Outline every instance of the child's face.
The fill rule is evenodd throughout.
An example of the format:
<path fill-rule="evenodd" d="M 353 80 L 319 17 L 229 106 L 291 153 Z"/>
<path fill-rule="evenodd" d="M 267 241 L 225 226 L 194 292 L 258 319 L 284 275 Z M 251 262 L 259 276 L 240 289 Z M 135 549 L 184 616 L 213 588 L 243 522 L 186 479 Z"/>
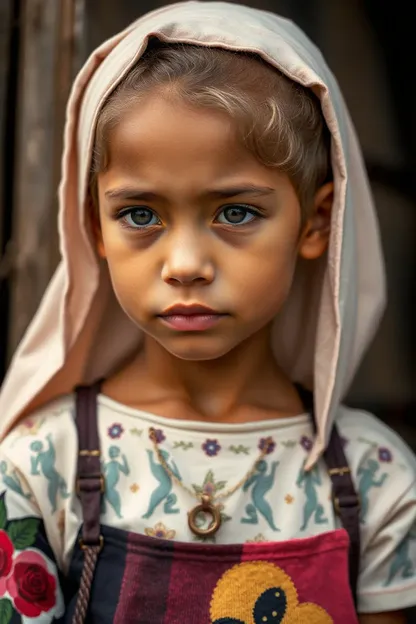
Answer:
<path fill-rule="evenodd" d="M 192 110 L 179 103 L 173 104 L 160 97 L 150 97 L 128 113 L 110 135 L 108 169 L 97 177 L 101 227 L 98 236 L 99 254 L 106 258 L 117 298 L 127 314 L 147 335 L 176 357 L 187 360 L 205 360 L 219 358 L 265 329 L 284 303 L 290 288 L 298 254 L 315 257 L 324 251 L 327 236 L 301 235 L 301 205 L 288 177 L 259 163 L 235 138 L 232 123 L 226 115 L 216 111 Z M 206 306 L 221 314 L 183 327 L 183 318 L 162 318 L 168 307 L 195 304 Z"/>

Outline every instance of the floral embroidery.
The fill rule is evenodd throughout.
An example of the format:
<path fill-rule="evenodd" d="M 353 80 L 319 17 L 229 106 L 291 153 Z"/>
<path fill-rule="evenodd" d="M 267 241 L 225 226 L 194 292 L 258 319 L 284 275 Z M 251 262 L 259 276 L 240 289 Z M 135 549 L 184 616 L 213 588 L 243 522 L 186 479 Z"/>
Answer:
<path fill-rule="evenodd" d="M 173 446 L 174 449 L 180 448 L 186 451 L 194 447 L 194 445 L 192 442 L 176 441 Z"/>
<path fill-rule="evenodd" d="M 267 452 L 266 454 L 270 454 L 275 450 L 276 444 L 272 437 L 268 437 L 266 438 L 261 438 L 258 445 L 259 450 L 261 451 L 265 450 L 266 446 L 267 445 L 268 445 Z"/>
<path fill-rule="evenodd" d="M 198 496 L 205 494 L 209 496 L 214 496 L 218 491 L 222 490 L 226 487 L 227 481 L 215 481 L 214 472 L 211 470 L 209 470 L 206 475 L 203 482 L 202 487 L 194 484 L 191 486 L 194 488 L 195 492 Z"/>
<path fill-rule="evenodd" d="M 15 621 L 14 615 L 18 612 L 23 618 L 32 618 L 43 617 L 42 621 L 49 622 L 63 614 L 63 602 L 57 582 L 55 568 L 50 559 L 43 553 L 34 547 L 40 523 L 38 518 L 28 517 L 8 520 L 4 493 L 0 497 L 0 615 L 2 624 L 8 624 Z M 49 617 L 45 620 L 43 615 L 47 613 Z"/>
<path fill-rule="evenodd" d="M 282 441 L 281 444 L 286 448 L 292 448 L 297 445 L 297 442 L 294 440 L 289 440 L 285 441 Z"/>
<path fill-rule="evenodd" d="M 312 440 L 308 437 L 303 435 L 300 441 L 300 445 L 307 451 L 310 451 L 312 448 L 313 444 Z"/>
<path fill-rule="evenodd" d="M 162 429 L 154 429 L 153 432 L 154 435 L 157 443 L 159 444 L 166 440 L 166 437 Z M 149 438 L 152 439 L 150 435 L 149 433 Z"/>
<path fill-rule="evenodd" d="M 8 535 L 4 530 L 0 530 L 0 596 L 4 596 L 6 592 L 6 580 L 9 574 L 12 567 L 14 547 Z"/>
<path fill-rule="evenodd" d="M 12 573 L 6 581 L 7 589 L 14 603 L 15 609 L 21 614 L 31 618 L 38 617 L 41 613 L 50 611 L 55 606 L 56 596 L 56 577 L 49 572 L 43 555 L 38 552 L 29 550 L 25 550 L 18 555 L 15 559 Z"/>
<path fill-rule="evenodd" d="M 291 504 L 294 500 L 294 497 L 292 495 L 288 494 L 285 497 L 285 501 L 287 504 Z"/>
<path fill-rule="evenodd" d="M 206 454 L 207 455 L 211 457 L 214 456 L 218 455 L 219 451 L 221 450 L 221 446 L 216 439 L 208 439 L 202 444 L 202 448 Z"/>
<path fill-rule="evenodd" d="M 45 418 L 38 418 L 40 419 L 32 418 L 26 418 L 17 428 L 16 426 L 16 430 L 20 435 L 15 439 L 18 439 L 26 435 L 37 435 L 40 429 L 45 422 Z"/>
<path fill-rule="evenodd" d="M 246 540 L 246 543 L 257 543 L 266 542 L 268 541 L 264 536 L 263 534 L 259 533 L 252 539 L 250 539 Z"/>
<path fill-rule="evenodd" d="M 122 434 L 124 433 L 124 429 L 122 425 L 119 423 L 113 423 L 107 430 L 108 436 L 113 439 L 117 439 L 121 438 Z"/>
<path fill-rule="evenodd" d="M 388 448 L 382 447 L 383 448 L 379 448 L 378 455 L 379 461 L 384 462 L 390 463 L 392 461 L 393 457 L 391 452 Z"/>
<path fill-rule="evenodd" d="M 231 445 L 229 448 L 229 450 L 237 455 L 243 453 L 241 454 L 249 455 L 250 449 L 250 447 L 244 446 L 240 444 L 239 446 Z"/>
<path fill-rule="evenodd" d="M 145 533 L 147 536 L 162 539 L 168 539 L 166 540 L 173 539 L 176 535 L 176 531 L 168 529 L 162 522 L 158 522 L 153 528 L 146 528 Z"/>
<path fill-rule="evenodd" d="M 131 429 L 130 428 L 130 433 L 133 435 L 141 436 L 143 432 L 143 429 L 141 429 L 141 430 L 135 427 Z"/>
<path fill-rule="evenodd" d="M 137 493 L 138 492 L 140 488 L 138 484 L 137 483 L 133 483 L 130 487 L 130 491 L 133 493 Z"/>

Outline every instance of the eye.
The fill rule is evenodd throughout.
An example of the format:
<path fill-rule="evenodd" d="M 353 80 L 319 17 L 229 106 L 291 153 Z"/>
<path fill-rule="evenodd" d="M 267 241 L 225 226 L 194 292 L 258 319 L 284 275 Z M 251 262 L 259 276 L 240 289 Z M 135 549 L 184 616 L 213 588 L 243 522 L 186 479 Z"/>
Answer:
<path fill-rule="evenodd" d="M 117 218 L 122 222 L 124 226 L 133 229 L 142 229 L 147 227 L 161 224 L 159 217 L 149 208 L 137 206 L 129 208 L 120 212 Z"/>
<path fill-rule="evenodd" d="M 236 205 L 238 204 L 224 207 L 218 216 L 216 220 L 220 223 L 230 225 L 245 225 L 251 222 L 260 217 L 259 212 L 252 208 L 244 205 Z"/>

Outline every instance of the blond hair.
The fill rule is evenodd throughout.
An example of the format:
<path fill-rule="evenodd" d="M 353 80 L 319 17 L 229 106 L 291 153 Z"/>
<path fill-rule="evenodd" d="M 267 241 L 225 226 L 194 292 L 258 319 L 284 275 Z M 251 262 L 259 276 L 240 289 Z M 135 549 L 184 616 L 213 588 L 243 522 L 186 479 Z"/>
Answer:
<path fill-rule="evenodd" d="M 165 97 L 178 98 L 192 107 L 223 110 L 235 121 L 238 137 L 243 145 L 264 165 L 275 168 L 288 174 L 298 195 L 303 212 L 307 211 L 317 189 L 330 178 L 329 135 L 321 110 L 319 101 L 312 91 L 291 80 L 255 54 L 187 44 L 166 44 L 155 40 L 138 62 L 127 74 L 107 99 L 99 114 L 96 127 L 91 180 L 91 189 L 93 197 L 96 202 L 96 175 L 105 169 L 107 163 L 108 139 L 109 132 L 122 120 L 123 114 L 151 93 L 159 91 Z"/>

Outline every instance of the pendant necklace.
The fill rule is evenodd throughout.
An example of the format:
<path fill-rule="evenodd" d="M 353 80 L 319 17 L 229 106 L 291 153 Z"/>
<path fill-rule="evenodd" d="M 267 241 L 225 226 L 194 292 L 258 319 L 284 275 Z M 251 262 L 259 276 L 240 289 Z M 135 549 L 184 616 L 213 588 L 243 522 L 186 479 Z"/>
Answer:
<path fill-rule="evenodd" d="M 271 437 L 266 438 L 262 449 L 252 467 L 239 482 L 224 492 L 214 495 L 205 493 L 199 494 L 187 487 L 174 473 L 167 463 L 161 452 L 155 429 L 152 426 L 149 430 L 149 437 L 153 444 L 155 452 L 160 463 L 173 482 L 200 502 L 188 512 L 188 524 L 191 531 L 198 537 L 209 537 L 215 534 L 221 526 L 222 520 L 218 501 L 229 497 L 244 485 L 254 474 L 258 465 L 270 451 L 273 447 L 273 441 Z M 206 529 L 202 528 L 198 526 L 197 517 L 201 512 L 210 515 L 212 520 Z"/>

